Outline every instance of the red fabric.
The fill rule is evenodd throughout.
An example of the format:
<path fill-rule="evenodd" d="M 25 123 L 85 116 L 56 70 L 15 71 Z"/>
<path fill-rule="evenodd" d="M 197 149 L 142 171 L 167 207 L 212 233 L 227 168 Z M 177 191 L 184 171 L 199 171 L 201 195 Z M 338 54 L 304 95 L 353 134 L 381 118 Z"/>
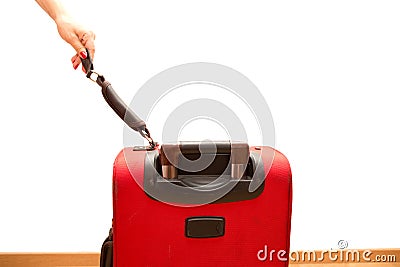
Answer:
<path fill-rule="evenodd" d="M 114 166 L 113 192 L 114 224 L 114 266 L 119 267 L 145 266 L 154 267 L 183 266 L 187 267 L 206 266 L 227 266 L 231 267 L 240 266 L 287 266 L 289 258 L 290 225 L 292 197 L 292 184 L 290 167 L 286 158 L 280 152 L 275 151 L 272 165 L 267 175 L 264 190 L 260 196 L 254 199 L 236 202 L 206 205 L 194 207 L 179 207 L 166 204 L 149 198 L 132 177 L 127 165 L 134 170 L 132 174 L 139 180 L 143 180 L 145 153 L 127 148 L 117 156 Z M 185 238 L 185 219 L 192 216 L 221 216 L 225 218 L 225 236 L 216 238 Z M 260 261 L 256 254 L 266 246 L 268 247 L 268 258 L 264 261 Z M 276 254 L 280 250 L 285 250 L 287 261 L 279 261 Z M 272 262 L 269 257 L 271 250 L 274 250 Z M 264 146 L 263 151 L 273 149 Z"/>

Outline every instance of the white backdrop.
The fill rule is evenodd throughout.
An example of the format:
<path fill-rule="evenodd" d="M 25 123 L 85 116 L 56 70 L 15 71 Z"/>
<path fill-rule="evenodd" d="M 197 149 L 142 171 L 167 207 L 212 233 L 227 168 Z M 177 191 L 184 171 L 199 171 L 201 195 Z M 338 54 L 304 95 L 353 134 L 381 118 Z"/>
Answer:
<path fill-rule="evenodd" d="M 400 66 L 400 3 L 396 1 L 203 1 L 70 1 L 66 4 L 78 20 L 92 28 L 97 34 L 95 67 L 107 76 L 123 99 L 128 102 L 143 83 L 162 70 L 183 63 L 202 61 L 227 65 L 243 73 L 257 85 L 268 102 L 274 118 L 276 130 L 276 147 L 288 157 L 292 166 L 294 189 L 291 249 L 322 249 L 335 247 L 339 239 L 347 240 L 352 248 L 399 247 L 400 238 L 398 208 L 400 197 L 398 164 L 400 147 L 399 106 Z M 0 180 L 1 234 L 0 251 L 98 251 L 111 223 L 112 214 L 111 181 L 113 159 L 122 147 L 123 124 L 105 103 L 97 86 L 86 80 L 81 72 L 73 71 L 69 59 L 74 52 L 58 35 L 55 25 L 34 1 L 0 1 L 1 45 L 1 86 L 0 109 L 1 128 L 0 151 Z M 184 133 L 189 136 L 199 131 L 195 124 Z"/>

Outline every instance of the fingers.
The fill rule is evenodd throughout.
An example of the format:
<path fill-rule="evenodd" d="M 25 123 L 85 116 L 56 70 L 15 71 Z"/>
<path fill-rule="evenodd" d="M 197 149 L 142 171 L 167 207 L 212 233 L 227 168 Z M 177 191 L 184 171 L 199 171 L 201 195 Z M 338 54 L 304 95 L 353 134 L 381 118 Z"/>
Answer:
<path fill-rule="evenodd" d="M 92 60 L 94 59 L 95 51 L 95 47 L 94 43 L 95 37 L 93 33 L 92 36 L 90 36 L 87 40 L 85 44 L 85 46 L 88 50 L 91 56 Z"/>
<path fill-rule="evenodd" d="M 83 27 L 73 21 L 69 16 L 63 16 L 56 20 L 56 22 L 58 31 L 61 37 L 72 46 L 76 50 L 76 55 L 70 59 L 75 70 L 81 62 L 81 59 L 85 59 L 87 56 L 86 47 L 90 54 L 92 59 L 94 58 L 94 54 L 95 50 L 94 42 L 95 36 L 93 32 L 87 30 Z"/>
<path fill-rule="evenodd" d="M 83 46 L 89 50 L 90 55 L 92 59 L 94 59 L 95 47 L 94 42 L 95 38 L 95 34 L 91 31 L 84 31 L 80 36 L 79 34 L 80 41 Z"/>
<path fill-rule="evenodd" d="M 72 64 L 74 69 L 76 70 L 79 65 L 80 65 L 81 61 L 80 56 L 79 58 L 78 54 L 75 54 L 71 59 Z"/>
<path fill-rule="evenodd" d="M 75 36 L 69 40 L 69 42 L 74 49 L 75 49 L 77 53 L 71 58 L 72 65 L 74 69 L 77 69 L 80 64 L 81 64 L 81 60 L 80 56 L 84 54 L 81 53 L 85 53 L 84 55 L 86 55 L 86 49 L 85 49 L 84 45 L 80 42 L 78 37 L 76 36 Z M 84 56 L 83 58 L 85 58 Z"/>
<path fill-rule="evenodd" d="M 94 42 L 95 36 L 93 32 L 89 31 L 82 31 L 81 33 L 70 41 L 71 47 L 72 45 L 77 52 L 71 59 L 72 64 L 74 69 L 77 69 L 78 67 L 81 63 L 81 59 L 84 59 L 88 57 L 86 49 L 87 48 L 89 52 L 92 59 L 93 61 L 95 49 Z M 85 72 L 86 74 L 86 72 L 83 67 L 82 69 L 84 73 Z"/>
<path fill-rule="evenodd" d="M 86 52 L 86 49 L 84 44 L 79 40 L 78 36 L 74 36 L 74 38 L 71 38 L 70 42 L 69 42 L 71 45 L 76 51 L 79 56 L 81 54 L 79 53 Z"/>

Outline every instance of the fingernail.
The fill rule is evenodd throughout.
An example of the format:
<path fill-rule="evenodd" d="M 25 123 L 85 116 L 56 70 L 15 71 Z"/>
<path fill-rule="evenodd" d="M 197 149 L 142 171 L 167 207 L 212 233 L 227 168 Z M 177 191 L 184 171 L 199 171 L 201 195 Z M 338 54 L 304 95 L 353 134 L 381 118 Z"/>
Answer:
<path fill-rule="evenodd" d="M 75 65 L 73 65 L 73 68 L 76 70 L 79 64 Z"/>
<path fill-rule="evenodd" d="M 80 53 L 80 57 L 84 59 L 88 58 L 87 57 L 87 55 L 86 51 L 81 51 Z"/>

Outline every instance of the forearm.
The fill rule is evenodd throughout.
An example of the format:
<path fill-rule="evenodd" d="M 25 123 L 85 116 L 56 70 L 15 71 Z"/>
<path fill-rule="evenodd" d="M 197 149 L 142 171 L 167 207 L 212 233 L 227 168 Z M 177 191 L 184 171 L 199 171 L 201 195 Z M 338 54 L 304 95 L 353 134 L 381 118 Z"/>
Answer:
<path fill-rule="evenodd" d="M 57 0 L 36 0 L 36 1 L 45 12 L 47 12 L 50 17 L 55 21 L 61 17 L 68 15 L 65 9 L 61 3 Z"/>

